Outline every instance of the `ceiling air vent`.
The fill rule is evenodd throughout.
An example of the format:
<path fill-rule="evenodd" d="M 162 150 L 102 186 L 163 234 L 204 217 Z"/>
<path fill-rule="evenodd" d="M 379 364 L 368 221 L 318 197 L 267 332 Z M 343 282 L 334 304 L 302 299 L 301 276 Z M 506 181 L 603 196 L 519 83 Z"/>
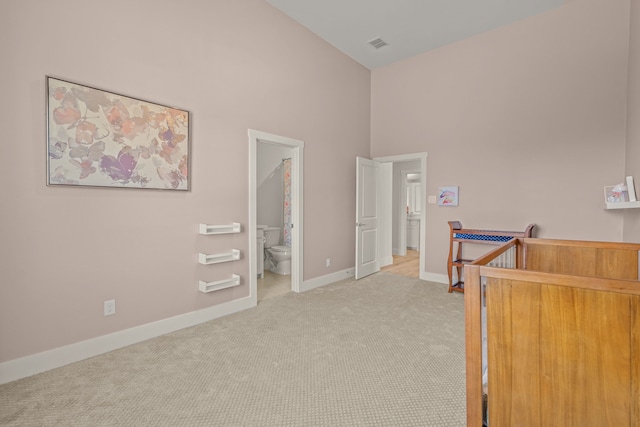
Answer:
<path fill-rule="evenodd" d="M 377 37 L 367 42 L 376 49 L 379 49 L 383 47 L 388 45 L 389 44 L 382 39 L 383 38 Z"/>

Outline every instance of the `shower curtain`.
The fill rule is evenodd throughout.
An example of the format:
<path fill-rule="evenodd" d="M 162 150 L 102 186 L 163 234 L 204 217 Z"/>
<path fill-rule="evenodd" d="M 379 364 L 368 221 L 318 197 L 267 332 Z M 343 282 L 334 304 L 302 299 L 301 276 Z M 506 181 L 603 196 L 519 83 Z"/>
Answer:
<path fill-rule="evenodd" d="M 291 159 L 284 159 L 283 162 L 284 199 L 283 206 L 283 224 L 282 233 L 283 231 L 282 241 L 284 246 L 291 246 Z"/>

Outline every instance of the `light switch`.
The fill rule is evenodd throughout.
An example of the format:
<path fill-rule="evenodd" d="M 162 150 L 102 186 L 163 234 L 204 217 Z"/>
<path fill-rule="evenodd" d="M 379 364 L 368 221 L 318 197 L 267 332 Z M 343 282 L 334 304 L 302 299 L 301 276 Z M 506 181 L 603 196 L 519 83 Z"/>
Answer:
<path fill-rule="evenodd" d="M 431 195 L 429 196 L 428 197 L 428 204 L 435 204 L 437 203 L 437 199 L 435 195 Z"/>

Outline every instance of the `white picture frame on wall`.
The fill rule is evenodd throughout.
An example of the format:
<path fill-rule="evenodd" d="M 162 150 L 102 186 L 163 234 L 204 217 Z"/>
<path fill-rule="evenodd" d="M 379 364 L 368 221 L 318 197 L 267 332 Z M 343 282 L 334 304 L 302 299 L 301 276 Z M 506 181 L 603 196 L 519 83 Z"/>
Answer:
<path fill-rule="evenodd" d="M 459 200 L 459 186 L 445 186 L 438 188 L 438 206 L 458 206 Z"/>

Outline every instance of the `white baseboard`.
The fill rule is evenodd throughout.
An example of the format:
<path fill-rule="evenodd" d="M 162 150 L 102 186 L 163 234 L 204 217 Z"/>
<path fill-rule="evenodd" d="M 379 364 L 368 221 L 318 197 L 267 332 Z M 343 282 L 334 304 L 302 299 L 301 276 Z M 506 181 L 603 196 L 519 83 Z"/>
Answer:
<path fill-rule="evenodd" d="M 354 277 L 354 268 L 350 268 L 348 269 L 304 281 L 299 292 L 303 292 L 329 284 L 345 279 Z M 425 272 L 420 275 L 421 280 L 429 281 L 448 285 L 448 275 L 428 272 Z"/>
<path fill-rule="evenodd" d="M 384 259 L 379 262 L 379 266 L 382 267 L 389 265 L 392 265 L 394 261 L 393 258 L 393 256 L 390 256 Z"/>
<path fill-rule="evenodd" d="M 342 280 L 347 279 L 354 276 L 354 268 L 350 268 L 348 269 L 332 273 L 327 275 L 304 281 L 301 287 L 300 292 L 304 292 L 313 289 Z"/>
<path fill-rule="evenodd" d="M 60 367 L 159 336 L 181 329 L 189 327 L 244 310 L 256 306 L 252 302 L 250 296 L 226 303 L 146 324 L 72 344 L 5 362 L 0 363 L 0 385 L 43 372 Z"/>
<path fill-rule="evenodd" d="M 43 352 L 0 363 L 0 384 L 3 384 L 60 367 L 159 336 L 241 311 L 255 306 L 249 297 L 241 299 L 131 328 Z M 303 292 L 342 280 L 354 277 L 354 267 L 304 281 L 299 292 Z M 429 281 L 448 284 L 448 275 L 428 273 L 422 273 L 420 279 Z"/>
<path fill-rule="evenodd" d="M 448 277 L 448 276 L 449 275 L 426 272 L 424 272 L 420 274 L 420 279 L 422 280 L 440 283 L 447 284 L 447 286 L 449 282 Z"/>

